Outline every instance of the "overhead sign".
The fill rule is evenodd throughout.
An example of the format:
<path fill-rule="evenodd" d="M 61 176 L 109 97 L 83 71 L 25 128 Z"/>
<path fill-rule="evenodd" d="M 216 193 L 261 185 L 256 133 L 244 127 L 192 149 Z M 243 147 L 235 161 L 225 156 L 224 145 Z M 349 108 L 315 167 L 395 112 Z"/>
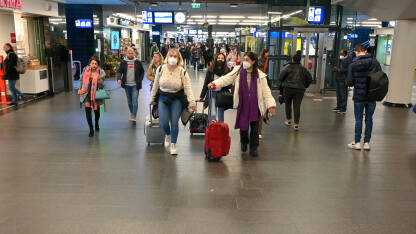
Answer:
<path fill-rule="evenodd" d="M 153 12 L 151 11 L 142 11 L 142 23 L 145 24 L 153 24 Z"/>
<path fill-rule="evenodd" d="M 174 23 L 173 20 L 174 17 L 173 12 L 153 12 L 154 19 L 154 23 L 159 24 L 172 24 Z"/>
<path fill-rule="evenodd" d="M 160 36 L 160 31 L 152 31 L 152 35 L 155 36 Z"/>
<path fill-rule="evenodd" d="M 23 9 L 22 0 L 0 0 L 0 8 L 8 8 L 17 10 L 21 10 Z"/>
<path fill-rule="evenodd" d="M 175 17 L 174 15 L 175 20 L 175 24 L 184 24 L 186 21 L 186 13 L 184 12 L 175 12 Z"/>
<path fill-rule="evenodd" d="M 91 28 L 93 27 L 92 20 L 90 19 L 79 19 L 75 21 L 75 27 L 78 28 Z"/>
<path fill-rule="evenodd" d="M 322 24 L 324 20 L 324 8 L 320 7 L 311 7 L 309 8 L 308 17 L 308 23 L 313 24 Z"/>
<path fill-rule="evenodd" d="M 200 3 L 192 3 L 192 8 L 200 8 Z"/>
<path fill-rule="evenodd" d="M 123 19 L 119 18 L 121 19 L 118 19 L 118 24 L 124 26 L 131 26 L 135 24 L 133 22 L 129 20 Z"/>

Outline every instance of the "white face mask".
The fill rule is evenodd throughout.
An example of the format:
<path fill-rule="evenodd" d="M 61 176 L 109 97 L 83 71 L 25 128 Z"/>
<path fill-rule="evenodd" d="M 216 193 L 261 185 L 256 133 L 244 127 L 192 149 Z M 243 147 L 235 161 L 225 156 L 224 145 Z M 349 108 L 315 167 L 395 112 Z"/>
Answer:
<path fill-rule="evenodd" d="M 252 66 L 250 62 L 246 61 L 243 61 L 243 67 L 244 69 L 248 69 Z"/>
<path fill-rule="evenodd" d="M 345 56 L 342 56 L 341 54 L 340 59 L 341 60 L 345 59 Z"/>
<path fill-rule="evenodd" d="M 172 57 L 168 58 L 168 64 L 172 66 L 178 65 L 177 64 L 177 59 Z"/>

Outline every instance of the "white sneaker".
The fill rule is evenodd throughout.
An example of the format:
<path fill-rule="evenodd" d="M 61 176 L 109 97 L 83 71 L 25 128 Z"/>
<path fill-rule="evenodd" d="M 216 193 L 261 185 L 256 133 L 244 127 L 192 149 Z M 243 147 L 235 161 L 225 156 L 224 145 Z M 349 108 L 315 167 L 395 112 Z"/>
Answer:
<path fill-rule="evenodd" d="M 355 143 L 357 142 L 350 142 L 352 143 L 348 144 L 348 148 L 357 150 L 361 150 L 361 146 L 360 142 Z"/>
<path fill-rule="evenodd" d="M 131 114 L 130 117 L 130 119 L 128 120 L 132 121 L 136 121 L 136 116 L 135 116 Z"/>
<path fill-rule="evenodd" d="M 364 143 L 363 149 L 366 150 L 370 150 L 371 148 L 369 143 Z"/>
<path fill-rule="evenodd" d="M 294 130 L 297 131 L 299 130 L 299 125 L 294 125 Z"/>
<path fill-rule="evenodd" d="M 286 124 L 284 125 L 291 126 L 292 124 L 293 123 L 289 120 L 286 120 L 284 123 Z"/>
<path fill-rule="evenodd" d="M 259 135 L 259 139 L 263 139 L 263 137 L 260 133 Z"/>
<path fill-rule="evenodd" d="M 171 147 L 171 136 L 170 135 L 166 135 L 165 138 L 164 145 L 167 149 L 170 145 Z"/>
<path fill-rule="evenodd" d="M 170 154 L 173 155 L 177 155 L 176 144 L 174 143 L 173 142 L 170 146 Z"/>

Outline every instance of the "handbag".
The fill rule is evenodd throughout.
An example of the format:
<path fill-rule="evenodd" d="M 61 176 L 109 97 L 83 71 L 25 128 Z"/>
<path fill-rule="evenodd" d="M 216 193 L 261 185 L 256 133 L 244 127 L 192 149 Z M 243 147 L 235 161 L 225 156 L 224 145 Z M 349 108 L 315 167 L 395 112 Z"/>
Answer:
<path fill-rule="evenodd" d="M 233 107 L 233 93 L 227 90 L 228 91 L 220 91 L 217 95 L 216 102 L 216 106 L 225 109 L 223 110 L 232 109 Z"/>
<path fill-rule="evenodd" d="M 98 89 L 95 94 L 95 99 L 98 100 L 110 99 L 110 94 L 111 94 L 110 90 L 100 89 Z"/>

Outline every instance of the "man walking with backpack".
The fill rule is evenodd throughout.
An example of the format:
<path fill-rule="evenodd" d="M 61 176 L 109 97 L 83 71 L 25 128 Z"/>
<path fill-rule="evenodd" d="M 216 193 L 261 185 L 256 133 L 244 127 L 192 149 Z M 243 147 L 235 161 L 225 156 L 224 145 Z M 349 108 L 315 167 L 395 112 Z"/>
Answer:
<path fill-rule="evenodd" d="M 18 96 L 19 96 L 23 99 L 25 99 L 25 95 L 20 92 L 15 86 L 17 81 L 20 78 L 19 73 L 16 68 L 16 67 L 18 63 L 18 57 L 14 51 L 12 45 L 8 43 L 5 43 L 3 49 L 7 54 L 7 56 L 4 62 L 5 73 L 4 76 L 3 80 L 8 80 L 9 90 L 11 91 L 12 95 L 12 99 L 10 104 L 7 105 L 18 105 Z"/>
<path fill-rule="evenodd" d="M 363 117 L 365 113 L 365 125 L 364 150 L 370 150 L 370 142 L 373 124 L 373 116 L 376 106 L 376 101 L 368 98 L 369 73 L 374 72 L 381 71 L 381 67 L 379 63 L 369 55 L 363 45 L 357 45 L 355 49 L 356 57 L 351 64 L 348 71 L 348 84 L 350 87 L 354 87 L 353 99 L 354 103 L 355 127 L 355 140 L 347 146 L 352 149 L 361 150 L 362 127 Z"/>

